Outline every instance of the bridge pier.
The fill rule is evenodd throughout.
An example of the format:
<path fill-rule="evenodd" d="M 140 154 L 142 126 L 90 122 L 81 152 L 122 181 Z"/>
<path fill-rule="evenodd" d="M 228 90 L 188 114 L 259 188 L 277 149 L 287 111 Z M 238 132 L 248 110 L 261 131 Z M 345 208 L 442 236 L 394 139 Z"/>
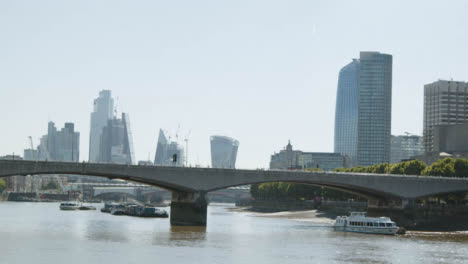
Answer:
<path fill-rule="evenodd" d="M 182 192 L 174 191 L 172 193 L 172 197 L 170 217 L 170 221 L 171 225 L 176 226 L 206 226 L 207 220 L 207 207 L 206 192 Z"/>

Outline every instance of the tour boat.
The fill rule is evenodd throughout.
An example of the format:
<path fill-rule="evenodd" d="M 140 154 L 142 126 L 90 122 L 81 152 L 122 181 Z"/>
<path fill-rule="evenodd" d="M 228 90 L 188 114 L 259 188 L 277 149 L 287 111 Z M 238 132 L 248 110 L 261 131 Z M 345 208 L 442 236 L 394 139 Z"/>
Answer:
<path fill-rule="evenodd" d="M 399 229 L 395 222 L 391 221 L 391 219 L 387 217 L 367 217 L 365 212 L 351 212 L 351 216 L 338 216 L 335 221 L 334 227 L 336 231 L 353 232 L 363 233 L 378 234 L 382 234 L 395 235 Z"/>
<path fill-rule="evenodd" d="M 70 202 L 65 202 L 60 204 L 60 209 L 63 210 L 78 210 L 80 207 L 80 205 L 76 203 Z"/>

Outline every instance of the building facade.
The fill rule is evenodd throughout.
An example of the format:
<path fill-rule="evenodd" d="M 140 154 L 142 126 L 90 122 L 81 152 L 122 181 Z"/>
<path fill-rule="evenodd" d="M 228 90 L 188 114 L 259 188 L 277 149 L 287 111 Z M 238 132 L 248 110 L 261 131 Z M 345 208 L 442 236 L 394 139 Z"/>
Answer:
<path fill-rule="evenodd" d="M 79 162 L 80 133 L 76 131 L 73 123 L 65 123 L 64 127 L 60 130 L 58 130 L 53 122 L 49 122 L 47 135 L 42 136 L 37 149 L 24 149 L 24 156 L 25 160 L 45 160 L 54 161 L 75 162 Z"/>
<path fill-rule="evenodd" d="M 438 153 L 443 152 L 448 153 L 453 155 L 462 154 L 468 154 L 468 123 L 464 123 L 464 124 L 444 125 L 433 126 L 433 151 Z"/>
<path fill-rule="evenodd" d="M 401 135 L 397 136 L 391 135 L 391 156 L 390 163 L 396 163 L 400 162 L 404 160 L 408 160 L 420 155 L 424 152 L 423 150 L 422 137 L 415 135 Z"/>
<path fill-rule="evenodd" d="M 452 81 L 440 80 L 424 86 L 424 114 L 423 135 L 424 149 L 426 153 L 439 152 L 437 151 L 434 138 L 435 134 L 434 130 L 436 126 L 442 126 L 468 123 L 468 83 L 457 81 Z"/>
<path fill-rule="evenodd" d="M 132 134 L 131 131 L 129 117 L 127 113 L 122 113 L 122 117 L 123 118 L 119 119 L 115 117 L 108 121 L 107 125 L 103 128 L 100 139 L 100 148 L 99 146 L 100 153 L 97 162 L 107 163 L 124 164 L 132 164 L 136 163 L 134 155 Z"/>
<path fill-rule="evenodd" d="M 108 125 L 108 121 L 113 119 L 114 101 L 111 95 L 111 90 L 103 90 L 99 92 L 99 97 L 94 100 L 93 112 L 91 113 L 90 132 L 89 155 L 89 162 L 98 162 L 101 154 L 100 148 L 101 144 L 100 141 L 102 132 L 104 127 Z"/>
<path fill-rule="evenodd" d="M 349 156 L 352 164 L 356 162 L 357 131 L 358 119 L 359 85 L 359 60 L 353 58 L 353 61 L 341 69 L 339 73 L 336 101 L 334 137 L 334 152 Z"/>
<path fill-rule="evenodd" d="M 210 139 L 211 159 L 211 163 L 213 168 L 235 168 L 235 166 L 239 144 L 237 140 L 224 136 L 211 136 Z"/>
<path fill-rule="evenodd" d="M 384 54 L 377 52 L 361 52 L 359 66 L 359 91 L 358 114 L 357 161 L 357 165 L 368 166 L 390 161 L 391 120 L 392 86 L 392 55 Z"/>
<path fill-rule="evenodd" d="M 288 141 L 288 145 L 282 150 L 278 153 L 271 155 L 270 165 L 270 169 L 306 169 L 315 168 L 320 169 L 326 171 L 330 171 L 337 168 L 350 167 L 350 160 L 348 156 L 337 153 L 315 152 L 305 152 L 298 150 L 293 150 L 292 145 Z"/>
<path fill-rule="evenodd" d="M 184 166 L 184 151 L 182 147 L 176 142 L 168 140 L 165 134 L 162 129 L 160 129 L 158 139 L 155 157 L 154 165 L 159 166 Z"/>

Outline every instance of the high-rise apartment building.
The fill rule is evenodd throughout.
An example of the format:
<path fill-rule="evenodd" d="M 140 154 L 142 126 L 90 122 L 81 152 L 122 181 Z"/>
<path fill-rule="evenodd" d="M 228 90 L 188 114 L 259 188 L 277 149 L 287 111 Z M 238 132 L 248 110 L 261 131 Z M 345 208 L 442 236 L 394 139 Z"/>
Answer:
<path fill-rule="evenodd" d="M 211 163 L 213 168 L 235 168 L 235 166 L 239 144 L 237 140 L 224 136 L 210 136 L 211 158 Z"/>
<path fill-rule="evenodd" d="M 357 161 L 357 165 L 368 166 L 390 161 L 391 120 L 392 84 L 392 55 L 384 54 L 377 52 L 361 52 L 359 66 L 359 91 L 358 114 Z"/>
<path fill-rule="evenodd" d="M 423 152 L 422 137 L 415 135 L 401 135 L 397 136 L 391 135 L 391 154 L 390 163 L 397 163 L 406 160 L 411 159 L 422 154 Z"/>
<path fill-rule="evenodd" d="M 354 60 L 340 70 L 339 75 L 336 101 L 335 120 L 334 143 L 334 152 L 346 155 L 350 158 L 352 164 L 356 163 L 357 131 L 358 119 L 359 85 L 359 60 L 353 59 Z"/>
<path fill-rule="evenodd" d="M 424 118 L 423 139 L 424 149 L 426 153 L 436 152 L 437 151 L 434 140 L 434 131 L 437 126 L 442 126 L 468 123 L 468 82 L 439 80 L 435 82 L 424 86 Z"/>
<path fill-rule="evenodd" d="M 135 160 L 133 146 L 133 142 L 131 130 L 130 125 L 129 117 L 127 113 L 122 113 L 122 117 L 123 118 L 119 119 L 115 117 L 108 121 L 107 125 L 103 128 L 100 139 L 100 148 L 99 146 L 100 153 L 99 157 L 97 161 L 105 163 L 128 164 L 134 164 Z"/>
<path fill-rule="evenodd" d="M 168 140 L 162 129 L 160 129 L 158 139 L 156 152 L 155 157 L 154 165 L 161 166 L 184 166 L 184 151 L 182 147 L 176 142 Z"/>
<path fill-rule="evenodd" d="M 114 102 L 110 90 L 103 90 L 99 93 L 99 97 L 94 100 L 94 104 L 93 111 L 91 114 L 90 132 L 89 155 L 89 162 L 98 162 L 101 153 L 100 148 L 101 144 L 100 141 L 102 132 L 104 127 L 108 125 L 108 121 L 113 118 Z"/>

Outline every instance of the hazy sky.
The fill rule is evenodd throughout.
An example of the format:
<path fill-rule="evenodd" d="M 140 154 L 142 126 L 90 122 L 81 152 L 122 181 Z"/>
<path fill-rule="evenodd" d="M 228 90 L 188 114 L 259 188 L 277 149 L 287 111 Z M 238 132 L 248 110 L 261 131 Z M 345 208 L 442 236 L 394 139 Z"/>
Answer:
<path fill-rule="evenodd" d="M 225 1 L 214 0 L 184 1 L 84 1 L 42 1 L 0 0 L 0 106 L 1 118 L 0 155 L 23 152 L 28 146 L 28 135 L 38 144 L 40 136 L 46 134 L 48 121 L 54 121 L 60 129 L 64 122 L 73 122 L 81 135 L 80 160 L 88 160 L 90 112 L 100 90 L 111 89 L 117 102 L 117 109 L 130 114 L 137 160 L 154 159 L 158 129 L 163 127 L 174 135 L 180 124 L 180 141 L 189 132 L 189 163 L 210 164 L 209 136 L 215 134 L 230 136 L 240 140 L 237 167 L 246 168 L 268 167 L 270 154 L 283 148 L 290 139 L 294 147 L 305 151 L 333 151 L 334 116 L 338 71 L 361 51 L 377 51 L 393 54 L 393 83 L 392 134 L 413 133 L 422 135 L 423 85 L 440 79 L 468 80 L 468 1 L 297 1 L 247 0 Z"/>

